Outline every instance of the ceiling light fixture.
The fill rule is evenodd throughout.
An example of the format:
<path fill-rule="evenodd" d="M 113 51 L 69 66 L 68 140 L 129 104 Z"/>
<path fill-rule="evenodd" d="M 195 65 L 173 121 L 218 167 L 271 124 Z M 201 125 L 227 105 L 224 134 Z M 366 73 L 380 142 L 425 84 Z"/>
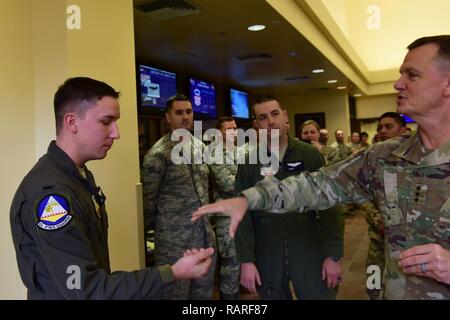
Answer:
<path fill-rule="evenodd" d="M 342 90 L 346 89 L 346 86 L 338 86 L 337 88 L 338 90 Z"/>
<path fill-rule="evenodd" d="M 363 95 L 359 93 L 357 93 L 352 96 L 354 97 L 360 97 Z"/>
<path fill-rule="evenodd" d="M 337 80 L 328 80 L 328 83 L 333 84 L 333 83 L 337 83 L 339 81 Z"/>
<path fill-rule="evenodd" d="M 312 72 L 316 74 L 321 73 L 325 72 L 324 71 L 324 69 L 313 69 Z"/>
<path fill-rule="evenodd" d="M 266 27 L 267 26 L 263 25 L 255 24 L 257 25 L 252 25 L 248 27 L 248 30 L 251 31 L 260 31 L 265 29 Z"/>

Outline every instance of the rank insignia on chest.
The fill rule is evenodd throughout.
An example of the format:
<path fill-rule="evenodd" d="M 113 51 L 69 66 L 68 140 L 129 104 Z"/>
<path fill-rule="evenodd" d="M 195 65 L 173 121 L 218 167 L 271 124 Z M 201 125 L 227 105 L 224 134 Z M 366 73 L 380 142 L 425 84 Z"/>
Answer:
<path fill-rule="evenodd" d="M 426 204 L 428 187 L 427 185 L 419 184 L 418 184 L 412 187 L 410 197 L 417 205 L 422 205 L 422 206 Z"/>
<path fill-rule="evenodd" d="M 62 196 L 53 194 L 45 197 L 40 201 L 37 207 L 37 216 L 39 221 L 37 226 L 44 230 L 52 231 L 60 229 L 69 223 L 72 217 L 70 213 L 70 208 L 67 200 Z"/>

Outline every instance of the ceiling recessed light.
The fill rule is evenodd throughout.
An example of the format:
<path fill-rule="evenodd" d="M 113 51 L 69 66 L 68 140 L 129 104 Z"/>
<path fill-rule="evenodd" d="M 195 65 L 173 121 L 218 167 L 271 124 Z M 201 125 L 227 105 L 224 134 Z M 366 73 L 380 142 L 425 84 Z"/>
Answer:
<path fill-rule="evenodd" d="M 252 25 L 248 27 L 248 30 L 251 31 L 260 31 L 265 29 L 266 27 L 267 26 L 263 25 L 255 24 L 257 25 Z"/>
<path fill-rule="evenodd" d="M 363 95 L 359 93 L 357 93 L 352 96 L 354 97 L 360 97 Z"/>
<path fill-rule="evenodd" d="M 339 81 L 337 80 L 328 80 L 328 83 L 333 84 L 331 83 L 336 83 Z"/>
<path fill-rule="evenodd" d="M 324 69 L 313 69 L 312 72 L 316 74 L 319 73 L 323 73 L 324 71 Z"/>
<path fill-rule="evenodd" d="M 338 90 L 342 90 L 346 89 L 346 86 L 338 86 L 337 88 Z"/>

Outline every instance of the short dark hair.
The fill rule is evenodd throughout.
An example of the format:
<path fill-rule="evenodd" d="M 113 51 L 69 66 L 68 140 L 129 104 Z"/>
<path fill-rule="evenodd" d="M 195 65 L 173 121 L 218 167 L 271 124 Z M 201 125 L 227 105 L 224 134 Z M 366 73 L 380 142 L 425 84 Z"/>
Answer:
<path fill-rule="evenodd" d="M 378 118 L 378 122 L 382 121 L 381 120 L 381 119 L 389 117 L 389 118 L 393 118 L 395 122 L 396 122 L 402 127 L 406 127 L 406 122 L 404 118 L 399 114 L 395 112 L 387 112 L 383 114 Z"/>
<path fill-rule="evenodd" d="M 361 132 L 360 135 L 361 139 L 363 136 L 368 138 L 369 137 L 368 133 L 364 131 L 365 132 Z"/>
<path fill-rule="evenodd" d="M 222 116 L 224 117 L 220 117 L 217 121 L 216 125 L 216 129 L 222 130 L 221 129 L 223 125 L 223 123 L 228 122 L 234 121 L 236 120 L 232 117 L 228 116 Z"/>
<path fill-rule="evenodd" d="M 424 45 L 429 44 L 434 44 L 438 46 L 438 50 L 437 57 L 445 64 L 448 69 L 450 69 L 450 35 L 440 35 L 436 36 L 423 37 L 416 40 L 409 45 L 406 49 L 411 50 Z"/>
<path fill-rule="evenodd" d="M 64 120 L 64 115 L 70 112 L 75 112 L 79 117 L 84 117 L 86 111 L 95 105 L 96 102 L 106 96 L 118 99 L 120 95 L 120 93 L 107 84 L 103 82 L 86 77 L 74 77 L 66 80 L 58 89 L 54 96 L 54 110 L 57 135 L 60 131 Z"/>
<path fill-rule="evenodd" d="M 173 103 L 176 101 L 185 101 L 190 102 L 189 98 L 185 95 L 180 93 L 178 93 L 175 95 L 170 97 L 166 102 L 166 104 L 165 113 L 169 113 L 173 106 Z"/>
<path fill-rule="evenodd" d="M 255 101 L 253 102 L 252 107 L 252 111 L 253 115 L 255 118 L 256 120 L 255 106 L 266 102 L 275 101 L 279 104 L 281 109 L 284 110 L 284 109 L 280 102 L 275 96 L 269 95 L 262 95 L 258 97 L 257 97 Z"/>

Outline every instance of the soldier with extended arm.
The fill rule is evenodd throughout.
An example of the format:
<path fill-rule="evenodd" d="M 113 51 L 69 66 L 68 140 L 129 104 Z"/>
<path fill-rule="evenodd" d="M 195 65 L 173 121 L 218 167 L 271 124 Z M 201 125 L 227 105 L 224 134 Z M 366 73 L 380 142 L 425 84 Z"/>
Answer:
<path fill-rule="evenodd" d="M 262 181 L 253 188 L 243 191 L 241 197 L 202 208 L 193 214 L 193 219 L 208 212 L 221 211 L 232 215 L 232 234 L 247 208 L 265 210 L 280 213 L 293 210 L 304 211 L 314 209 L 324 209 L 339 203 L 352 202 L 361 203 L 372 199 L 380 210 L 385 228 L 386 245 L 385 250 L 386 261 L 383 298 L 390 299 L 450 299 L 450 188 L 450 128 L 448 124 L 450 120 L 450 35 L 419 38 L 408 46 L 409 51 L 400 69 L 401 76 L 394 86 L 397 91 L 397 112 L 413 117 L 420 129 L 409 137 L 399 137 L 372 146 L 343 161 L 314 173 L 305 173 L 279 181 Z"/>

